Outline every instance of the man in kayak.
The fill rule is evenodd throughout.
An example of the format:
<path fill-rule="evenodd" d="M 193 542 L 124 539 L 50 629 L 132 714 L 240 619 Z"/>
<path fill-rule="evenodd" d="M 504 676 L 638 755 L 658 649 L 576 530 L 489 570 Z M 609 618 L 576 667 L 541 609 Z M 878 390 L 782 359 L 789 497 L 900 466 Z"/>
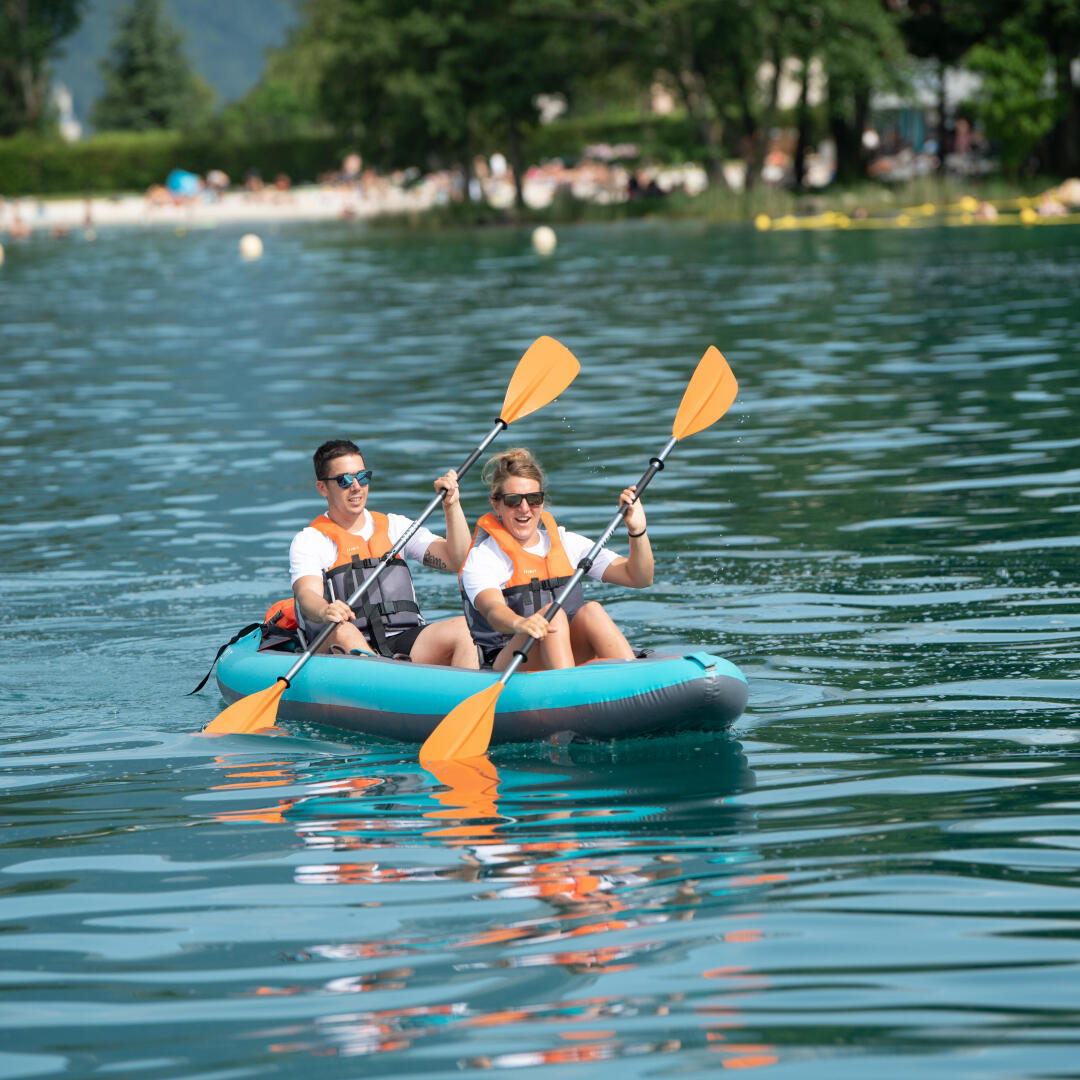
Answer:
<path fill-rule="evenodd" d="M 528 449 L 515 448 L 493 456 L 485 465 L 483 477 L 490 486 L 491 511 L 480 518 L 460 576 L 463 601 L 472 637 L 483 653 L 485 664 L 502 671 L 528 635 L 538 640 L 521 669 L 540 670 L 571 667 L 600 657 L 634 659 L 634 651 L 623 634 L 599 602 L 586 602 L 579 582 L 550 624 L 542 614 L 593 544 L 589 539 L 561 528 L 545 509 L 545 476 Z M 606 582 L 641 589 L 653 582 L 654 560 L 646 530 L 646 515 L 632 485 L 620 494 L 620 504 L 630 507 L 624 518 L 630 540 L 629 557 L 619 556 L 605 547 L 597 556 L 587 576 Z"/>
<path fill-rule="evenodd" d="M 372 476 L 357 445 L 347 439 L 324 442 L 313 455 L 317 491 L 327 500 L 327 510 L 294 536 L 290 549 L 290 569 L 297 621 L 309 642 L 329 623 L 336 625 L 319 651 L 376 653 L 386 656 L 405 656 L 417 662 L 477 669 L 478 657 L 464 618 L 458 617 L 427 623 L 421 614 L 409 570 L 401 554 L 392 559 L 353 611 L 345 602 L 413 522 L 404 516 L 368 510 L 367 502 Z M 459 571 L 469 546 L 469 528 L 461 507 L 456 473 L 452 470 L 435 480 L 435 490 L 445 490 L 446 539 L 421 526 L 405 545 L 402 555 L 426 566 L 450 572 Z"/>

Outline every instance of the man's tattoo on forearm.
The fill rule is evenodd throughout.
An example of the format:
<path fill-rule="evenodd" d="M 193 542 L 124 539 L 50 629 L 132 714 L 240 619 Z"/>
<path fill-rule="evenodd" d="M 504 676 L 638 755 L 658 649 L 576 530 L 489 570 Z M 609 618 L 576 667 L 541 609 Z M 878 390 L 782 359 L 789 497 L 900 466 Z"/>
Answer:
<path fill-rule="evenodd" d="M 448 566 L 441 558 L 428 552 L 423 559 L 423 564 L 429 567 L 442 570 L 447 570 Z"/>

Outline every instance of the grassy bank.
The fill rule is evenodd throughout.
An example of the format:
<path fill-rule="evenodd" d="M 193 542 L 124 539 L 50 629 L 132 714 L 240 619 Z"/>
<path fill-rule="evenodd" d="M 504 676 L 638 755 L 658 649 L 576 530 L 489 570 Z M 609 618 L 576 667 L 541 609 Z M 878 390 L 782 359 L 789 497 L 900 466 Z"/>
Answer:
<path fill-rule="evenodd" d="M 710 222 L 751 222 L 764 215 L 771 219 L 832 213 L 853 217 L 902 213 L 907 207 L 948 207 L 970 199 L 995 204 L 1036 197 L 1058 183 L 1054 178 L 1036 178 L 1017 184 L 998 178 L 975 180 L 949 177 L 945 178 L 922 178 L 891 186 L 872 181 L 844 187 L 837 186 L 801 193 L 775 186 L 762 185 L 743 193 L 710 188 L 695 197 L 681 193 L 610 204 L 596 204 L 560 192 L 550 206 L 540 208 L 502 209 L 471 202 L 440 205 L 419 213 L 385 216 L 374 221 L 375 225 L 429 229 L 625 221 L 641 219 L 692 220 Z"/>

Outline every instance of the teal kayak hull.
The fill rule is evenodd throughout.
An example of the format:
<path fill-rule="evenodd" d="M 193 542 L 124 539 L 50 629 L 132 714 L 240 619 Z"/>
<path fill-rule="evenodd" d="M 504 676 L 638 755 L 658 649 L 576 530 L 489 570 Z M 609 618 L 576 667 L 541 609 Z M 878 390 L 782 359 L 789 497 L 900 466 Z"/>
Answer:
<path fill-rule="evenodd" d="M 600 741 L 687 730 L 716 730 L 726 728 L 740 715 L 747 701 L 747 681 L 739 669 L 727 660 L 700 650 L 682 655 L 652 656 L 632 661 L 597 661 L 573 669 L 517 674 L 508 681 L 497 701 L 492 744 L 571 736 Z M 315 655 L 303 666 L 279 701 L 278 720 L 319 724 L 396 741 L 422 743 L 453 706 L 497 681 L 491 671 L 474 671 L 374 657 Z M 297 659 L 294 653 L 270 649 L 259 652 L 260 631 L 256 630 L 229 647 L 218 661 L 217 676 L 222 696 L 230 703 L 272 685 Z"/>

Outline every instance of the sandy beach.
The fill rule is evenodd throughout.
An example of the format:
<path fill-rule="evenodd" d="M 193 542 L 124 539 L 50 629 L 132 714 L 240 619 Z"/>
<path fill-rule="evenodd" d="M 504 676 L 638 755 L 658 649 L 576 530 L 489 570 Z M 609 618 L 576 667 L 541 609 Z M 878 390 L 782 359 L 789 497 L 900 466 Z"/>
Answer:
<path fill-rule="evenodd" d="M 290 187 L 284 190 L 268 185 L 255 191 L 235 187 L 218 193 L 207 187 L 186 199 L 173 196 L 161 185 L 155 185 L 148 193 L 64 199 L 26 196 L 0 201 L 0 239 L 23 239 L 32 234 L 61 234 L 77 229 L 109 227 L 211 227 L 217 225 L 364 219 L 387 214 L 417 212 L 465 197 L 466 182 L 459 172 L 445 171 L 423 175 L 407 186 L 397 179 L 368 174 L 362 182 Z M 531 210 L 548 206 L 561 189 L 581 200 L 600 204 L 624 202 L 630 197 L 630 172 L 623 167 L 586 159 L 570 169 L 557 160 L 529 168 L 523 187 L 525 203 Z M 642 185 L 655 181 L 657 192 L 680 190 L 696 195 L 708 186 L 704 171 L 698 166 L 641 169 Z M 512 207 L 515 193 L 510 174 L 471 180 L 467 196 L 475 200 L 482 198 L 495 209 Z"/>
<path fill-rule="evenodd" d="M 228 191 L 211 198 L 201 194 L 185 200 L 161 200 L 139 195 L 61 199 L 26 197 L 0 201 L 0 239 L 17 239 L 37 233 L 56 234 L 78 229 L 120 226 L 131 227 L 209 227 L 220 225 L 363 219 L 383 214 L 420 211 L 430 206 L 438 199 L 437 187 L 423 182 L 407 190 L 387 184 L 368 191 L 343 185 L 299 187 L 283 191 L 270 188 L 258 192 Z"/>

